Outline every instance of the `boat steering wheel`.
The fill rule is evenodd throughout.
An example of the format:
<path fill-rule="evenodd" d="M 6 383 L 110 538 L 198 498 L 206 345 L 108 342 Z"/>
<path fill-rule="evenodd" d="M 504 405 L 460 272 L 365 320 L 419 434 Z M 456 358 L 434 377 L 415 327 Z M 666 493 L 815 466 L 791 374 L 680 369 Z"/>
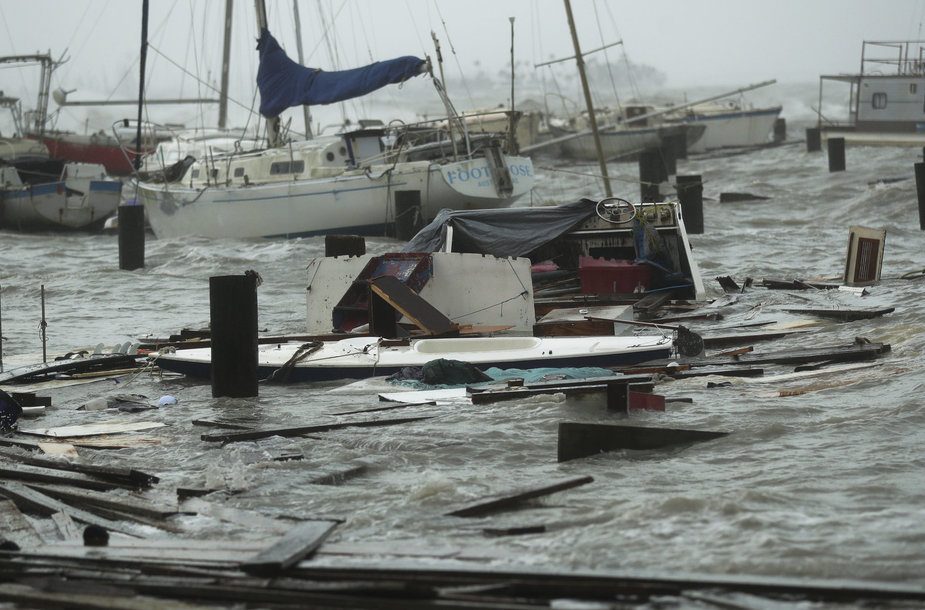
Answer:
<path fill-rule="evenodd" d="M 598 217 L 606 222 L 613 224 L 626 224 L 636 218 L 637 212 L 636 206 L 632 203 L 624 199 L 616 197 L 608 197 L 600 200 L 596 205 L 595 210 Z"/>

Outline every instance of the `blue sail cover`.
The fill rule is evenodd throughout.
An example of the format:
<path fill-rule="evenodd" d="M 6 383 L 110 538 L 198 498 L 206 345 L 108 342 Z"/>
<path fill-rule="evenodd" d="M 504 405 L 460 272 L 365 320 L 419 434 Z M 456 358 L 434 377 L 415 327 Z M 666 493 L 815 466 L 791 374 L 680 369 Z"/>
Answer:
<path fill-rule="evenodd" d="M 411 56 L 405 56 L 355 69 L 329 72 L 302 66 L 290 59 L 267 29 L 263 29 L 257 46 L 259 53 L 259 63 L 257 82 L 261 97 L 260 114 L 266 117 L 276 117 L 287 108 L 300 105 L 319 105 L 333 103 L 365 95 L 386 85 L 399 83 L 420 73 L 424 60 Z"/>

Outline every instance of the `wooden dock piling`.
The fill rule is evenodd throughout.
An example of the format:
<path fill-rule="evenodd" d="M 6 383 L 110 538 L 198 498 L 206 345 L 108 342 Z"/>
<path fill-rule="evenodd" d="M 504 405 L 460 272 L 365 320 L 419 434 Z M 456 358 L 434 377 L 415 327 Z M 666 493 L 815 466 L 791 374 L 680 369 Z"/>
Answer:
<path fill-rule="evenodd" d="M 118 229 L 119 269 L 124 270 L 132 270 L 144 268 L 145 246 L 145 225 L 144 206 L 136 204 L 137 205 L 119 205 L 118 210 Z"/>
<path fill-rule="evenodd" d="M 811 127 L 806 129 L 806 152 L 821 152 L 821 133 L 819 127 Z"/>
<path fill-rule="evenodd" d="M 241 275 L 211 277 L 209 281 L 210 289 L 211 352 L 212 359 L 211 376 L 213 397 L 253 397 L 258 395 L 257 380 L 257 275 L 252 273 Z"/>
<path fill-rule="evenodd" d="M 846 164 L 845 161 L 845 138 L 829 138 L 827 142 L 829 172 L 845 171 Z"/>
<path fill-rule="evenodd" d="M 638 162 L 639 166 L 640 196 L 640 202 L 657 202 L 662 200 L 659 189 L 660 183 L 666 180 L 668 175 L 661 154 L 660 150 L 647 150 L 640 153 Z"/>
<path fill-rule="evenodd" d="M 701 175 L 676 176 L 676 187 L 686 229 L 689 234 L 702 234 L 704 230 L 703 209 L 703 187 Z"/>
<path fill-rule="evenodd" d="M 786 118 L 777 118 L 774 123 L 773 128 L 773 141 L 776 143 L 780 143 L 786 140 L 787 133 Z"/>
<path fill-rule="evenodd" d="M 925 230 L 925 162 L 919 162 L 914 164 L 917 197 L 919 217 L 920 226 L 920 230 Z"/>

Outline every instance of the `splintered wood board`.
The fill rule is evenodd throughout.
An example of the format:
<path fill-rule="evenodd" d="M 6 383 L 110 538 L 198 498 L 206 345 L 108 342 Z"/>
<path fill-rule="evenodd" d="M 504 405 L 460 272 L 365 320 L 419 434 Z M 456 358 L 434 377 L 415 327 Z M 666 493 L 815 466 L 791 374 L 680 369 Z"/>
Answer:
<path fill-rule="evenodd" d="M 141 421 L 143 422 L 114 422 L 91 424 L 82 424 L 41 429 L 19 430 L 20 433 L 58 438 L 72 438 L 134 432 L 154 429 L 167 426 L 161 422 Z"/>

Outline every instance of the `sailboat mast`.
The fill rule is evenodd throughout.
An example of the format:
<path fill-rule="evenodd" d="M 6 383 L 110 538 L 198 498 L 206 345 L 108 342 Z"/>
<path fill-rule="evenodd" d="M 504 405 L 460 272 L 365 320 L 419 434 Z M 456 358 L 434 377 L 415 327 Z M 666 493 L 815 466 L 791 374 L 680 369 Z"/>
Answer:
<path fill-rule="evenodd" d="M 141 30 L 140 67 L 138 106 L 138 114 L 136 136 L 136 155 L 134 161 L 135 170 L 140 170 L 142 163 L 142 126 L 144 98 L 147 46 L 148 23 L 149 7 L 149 0 L 143 0 L 142 9 L 142 26 Z"/>
<path fill-rule="evenodd" d="M 586 76 L 584 62 L 575 26 L 570 0 L 564 0 L 570 30 L 575 53 L 575 57 L 589 116 L 589 121 L 598 158 L 605 189 L 605 193 L 608 198 L 613 196 L 605 158 L 603 152 L 588 81 Z"/>
<path fill-rule="evenodd" d="M 227 121 L 228 93 L 229 85 L 229 70 L 232 26 L 233 12 L 233 0 L 226 0 L 226 6 L 224 28 L 223 57 L 222 61 L 218 124 L 219 128 L 225 128 Z"/>
<path fill-rule="evenodd" d="M 295 26 L 298 60 L 299 64 L 304 66 L 304 60 L 302 39 L 300 15 L 298 5 L 298 0 L 293 0 L 293 6 Z M 310 107 L 307 104 L 303 106 L 303 113 L 305 129 L 305 134 L 306 138 L 311 138 L 312 136 Z"/>
<path fill-rule="evenodd" d="M 280 145 L 279 120 L 279 116 L 274 117 L 269 117 L 266 119 L 267 131 L 267 139 L 268 147 L 275 148 Z M 257 17 L 258 32 L 262 32 L 264 29 L 268 29 L 268 22 L 264 0 L 255 0 L 255 5 Z"/>

